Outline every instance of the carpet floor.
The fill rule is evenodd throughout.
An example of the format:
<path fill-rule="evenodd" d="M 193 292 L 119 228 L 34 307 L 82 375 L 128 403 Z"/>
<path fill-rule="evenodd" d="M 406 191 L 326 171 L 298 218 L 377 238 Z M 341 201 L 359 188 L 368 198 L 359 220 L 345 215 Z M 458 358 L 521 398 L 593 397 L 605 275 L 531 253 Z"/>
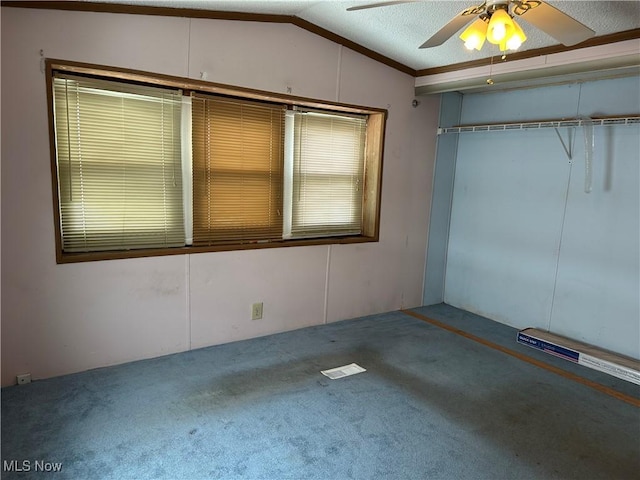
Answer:
<path fill-rule="evenodd" d="M 465 337 L 400 312 L 392 312 L 54 378 L 2 389 L 2 478 L 11 479 L 346 479 L 640 479 L 640 408 Z M 516 344 L 516 329 L 443 305 L 414 309 L 418 313 L 640 399 L 640 387 Z M 362 366 L 366 372 L 335 380 L 323 376 L 319 371 L 352 363 Z"/>

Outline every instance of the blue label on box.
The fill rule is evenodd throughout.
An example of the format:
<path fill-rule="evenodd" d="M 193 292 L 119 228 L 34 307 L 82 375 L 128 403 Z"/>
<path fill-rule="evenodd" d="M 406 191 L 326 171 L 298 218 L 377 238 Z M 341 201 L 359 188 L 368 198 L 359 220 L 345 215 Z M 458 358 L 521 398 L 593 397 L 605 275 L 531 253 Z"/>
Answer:
<path fill-rule="evenodd" d="M 517 342 L 541 350 L 545 352 L 565 359 L 577 363 L 579 359 L 579 352 L 574 351 L 548 342 L 528 335 L 518 331 Z"/>

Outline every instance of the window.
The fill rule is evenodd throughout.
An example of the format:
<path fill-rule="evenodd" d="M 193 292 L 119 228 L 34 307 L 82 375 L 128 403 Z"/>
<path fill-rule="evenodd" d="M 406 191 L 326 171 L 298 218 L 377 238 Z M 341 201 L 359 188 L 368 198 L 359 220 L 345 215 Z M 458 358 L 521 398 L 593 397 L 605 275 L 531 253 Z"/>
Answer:
<path fill-rule="evenodd" d="M 377 241 L 378 234 L 383 133 L 387 111 L 321 102 L 183 79 L 86 65 L 47 61 L 48 76 L 58 262 L 66 262 L 207 251 L 317 244 Z"/>
<path fill-rule="evenodd" d="M 284 118 L 285 110 L 284 106 L 195 94 L 192 98 L 193 177 L 194 245 L 212 245 L 218 243 L 241 243 L 282 239 L 282 197 Z"/>
<path fill-rule="evenodd" d="M 180 246 L 184 244 L 180 141 L 180 92 L 65 75 L 53 79 L 59 199 L 63 251 L 70 252 Z"/>
<path fill-rule="evenodd" d="M 366 131 L 366 118 L 361 116 L 354 117 L 314 112 L 295 112 L 294 119 L 291 198 L 292 214 L 290 234 L 291 238 L 312 236 L 359 235 L 362 230 L 362 206 L 363 194 L 362 190 L 364 167 Z"/>

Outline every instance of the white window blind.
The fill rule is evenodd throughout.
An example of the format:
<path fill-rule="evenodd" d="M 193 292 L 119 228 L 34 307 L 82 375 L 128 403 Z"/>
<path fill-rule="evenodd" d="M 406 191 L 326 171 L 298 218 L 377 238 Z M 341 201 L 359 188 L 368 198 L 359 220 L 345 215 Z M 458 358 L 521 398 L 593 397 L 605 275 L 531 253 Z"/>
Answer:
<path fill-rule="evenodd" d="M 366 136 L 366 118 L 313 112 L 295 112 L 294 129 L 291 237 L 314 237 L 337 235 L 355 235 L 361 233 L 362 227 L 363 179 Z"/>
<path fill-rule="evenodd" d="M 184 245 L 184 236 L 180 126 L 181 114 L 181 93 L 177 90 L 164 89 L 62 74 L 56 74 L 53 80 L 59 205 L 63 252 L 79 252 L 180 246 Z"/>

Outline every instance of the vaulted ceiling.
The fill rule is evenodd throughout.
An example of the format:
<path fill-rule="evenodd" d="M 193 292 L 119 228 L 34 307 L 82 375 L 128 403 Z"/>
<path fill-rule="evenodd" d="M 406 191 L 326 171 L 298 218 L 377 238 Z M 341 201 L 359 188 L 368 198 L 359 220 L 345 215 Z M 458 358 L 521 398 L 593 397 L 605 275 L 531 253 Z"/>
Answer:
<path fill-rule="evenodd" d="M 462 11 L 471 6 L 482 4 L 481 0 L 448 1 L 430 0 L 410 0 L 376 8 L 348 11 L 352 7 L 380 3 L 380 0 L 85 0 L 66 2 L 52 1 L 9 2 L 2 0 L 3 5 L 105 11 L 160 14 L 286 23 L 290 22 L 353 48 L 415 76 L 427 75 L 441 71 L 453 70 L 472 65 L 486 64 L 501 56 L 499 48 L 486 42 L 481 51 L 467 51 L 458 37 L 459 32 L 437 47 L 418 48 L 430 37 Z M 571 48 L 594 45 L 632 38 L 640 38 L 640 1 L 549 0 L 548 3 L 595 31 L 595 37 Z M 521 25 L 528 38 L 517 53 L 508 55 L 507 61 L 561 50 L 565 47 L 552 37 L 518 17 Z"/>
<path fill-rule="evenodd" d="M 481 51 L 468 52 L 456 34 L 439 47 L 420 49 L 421 45 L 453 17 L 469 6 L 481 4 L 479 0 L 459 1 L 443 1 L 425 0 L 354 11 L 346 11 L 350 7 L 378 3 L 380 0 L 273 0 L 148 0 L 132 1 L 106 0 L 111 3 L 143 5 L 162 7 L 187 8 L 215 11 L 286 15 L 294 16 L 334 33 L 417 71 L 486 58 L 500 54 L 498 47 L 487 43 Z M 596 32 L 597 37 L 640 28 L 640 1 L 557 1 L 549 0 L 548 3 L 576 19 Z M 558 45 L 558 41 L 521 19 L 521 24 L 528 38 L 521 50 L 529 50 Z"/>

